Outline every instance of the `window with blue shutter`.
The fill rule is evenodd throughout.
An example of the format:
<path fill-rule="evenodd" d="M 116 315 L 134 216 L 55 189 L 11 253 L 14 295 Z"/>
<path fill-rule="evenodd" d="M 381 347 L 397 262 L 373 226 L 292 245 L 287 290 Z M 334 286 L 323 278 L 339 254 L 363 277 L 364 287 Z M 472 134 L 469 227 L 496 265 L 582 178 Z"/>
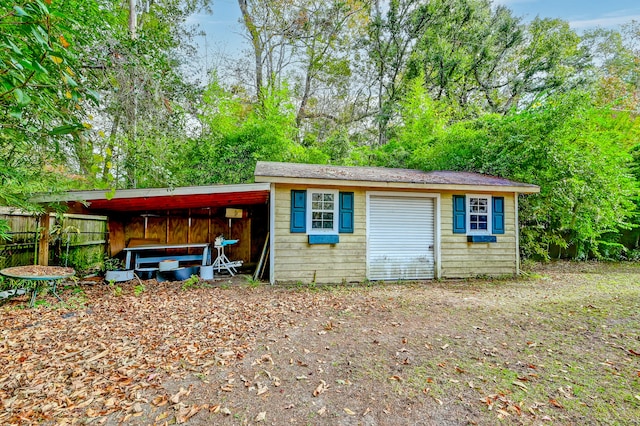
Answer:
<path fill-rule="evenodd" d="M 453 233 L 466 233 L 466 204 L 464 195 L 453 195 Z"/>
<path fill-rule="evenodd" d="M 306 233 L 306 190 L 291 190 L 291 223 L 290 229 L 291 233 Z"/>
<path fill-rule="evenodd" d="M 505 234 L 504 211 L 504 197 L 492 197 L 492 234 Z"/>
<path fill-rule="evenodd" d="M 339 192 L 339 233 L 354 233 L 354 192 Z"/>

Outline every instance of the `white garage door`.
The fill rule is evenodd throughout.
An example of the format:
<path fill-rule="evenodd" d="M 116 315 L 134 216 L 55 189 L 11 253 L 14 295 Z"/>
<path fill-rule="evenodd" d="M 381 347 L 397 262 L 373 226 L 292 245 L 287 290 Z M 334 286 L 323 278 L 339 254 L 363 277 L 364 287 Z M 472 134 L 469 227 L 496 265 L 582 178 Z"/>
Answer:
<path fill-rule="evenodd" d="M 367 248 L 368 264 L 367 276 L 371 280 L 405 280 L 428 279 L 434 278 L 434 198 L 376 195 L 369 195 L 368 242 Z"/>

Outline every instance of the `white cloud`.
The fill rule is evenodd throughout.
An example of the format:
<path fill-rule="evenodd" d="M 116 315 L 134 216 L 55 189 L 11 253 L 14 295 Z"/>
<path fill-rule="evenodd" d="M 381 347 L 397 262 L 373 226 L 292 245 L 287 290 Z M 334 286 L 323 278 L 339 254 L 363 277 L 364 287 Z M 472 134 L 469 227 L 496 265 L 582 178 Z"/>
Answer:
<path fill-rule="evenodd" d="M 515 4 L 535 3 L 539 0 L 494 0 L 493 3 L 495 5 L 500 5 L 509 6 Z"/>
<path fill-rule="evenodd" d="M 569 23 L 572 28 L 577 29 L 581 29 L 597 27 L 612 27 L 627 23 L 633 20 L 640 21 L 640 13 L 635 15 L 630 15 L 610 16 L 592 19 L 576 20 L 570 20 Z"/>

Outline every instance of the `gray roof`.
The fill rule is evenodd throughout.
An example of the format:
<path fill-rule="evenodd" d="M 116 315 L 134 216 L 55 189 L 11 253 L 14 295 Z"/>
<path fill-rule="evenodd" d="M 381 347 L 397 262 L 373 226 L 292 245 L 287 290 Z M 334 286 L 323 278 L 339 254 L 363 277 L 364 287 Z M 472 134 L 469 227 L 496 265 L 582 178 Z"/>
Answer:
<path fill-rule="evenodd" d="M 502 187 L 513 187 L 530 188 L 532 192 L 537 192 L 538 186 L 514 181 L 508 179 L 470 172 L 438 171 L 427 172 L 418 170 L 377 167 L 360 167 L 304 164 L 296 163 L 266 162 L 259 161 L 256 166 L 255 173 L 256 178 L 261 177 L 274 177 L 298 179 L 316 179 L 350 181 L 382 182 L 433 185 L 464 185 Z"/>

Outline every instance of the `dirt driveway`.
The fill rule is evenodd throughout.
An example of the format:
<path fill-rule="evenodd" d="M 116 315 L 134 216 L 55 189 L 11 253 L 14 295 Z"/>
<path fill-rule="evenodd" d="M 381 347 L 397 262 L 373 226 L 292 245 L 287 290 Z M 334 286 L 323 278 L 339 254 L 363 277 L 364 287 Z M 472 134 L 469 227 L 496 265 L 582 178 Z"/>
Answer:
<path fill-rule="evenodd" d="M 364 425 L 555 424 L 640 424 L 640 269 L 634 265 L 572 264 L 563 263 L 536 267 L 527 278 L 516 280 L 479 280 L 381 284 L 368 286 L 290 287 L 259 285 L 241 279 L 189 286 L 180 283 L 130 282 L 120 286 L 82 285 L 65 289 L 65 307 L 50 299 L 35 309 L 23 309 L 24 301 L 12 301 L 3 307 L 0 352 L 0 424 L 225 424 Z"/>

